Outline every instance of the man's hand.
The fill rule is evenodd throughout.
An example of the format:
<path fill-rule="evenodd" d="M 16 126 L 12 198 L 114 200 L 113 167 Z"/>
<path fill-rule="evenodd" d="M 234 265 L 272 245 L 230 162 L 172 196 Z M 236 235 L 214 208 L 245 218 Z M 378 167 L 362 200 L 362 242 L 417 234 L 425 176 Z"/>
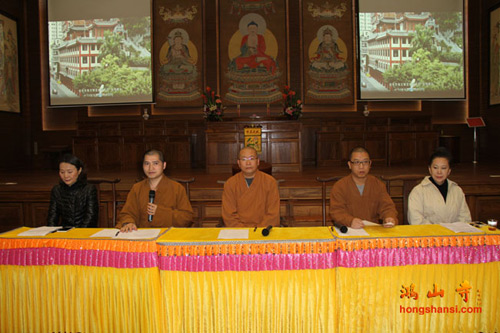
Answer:
<path fill-rule="evenodd" d="M 350 227 L 354 229 L 360 229 L 364 227 L 364 225 L 363 221 L 359 218 L 353 218 L 352 222 Z"/>
<path fill-rule="evenodd" d="M 387 217 L 389 218 L 384 219 L 383 224 L 383 226 L 387 228 L 394 227 L 395 223 L 395 219 L 391 217 Z"/>
<path fill-rule="evenodd" d="M 157 205 L 153 203 L 148 203 L 147 208 L 147 214 L 150 215 L 155 215 L 156 209 L 157 209 Z"/>
<path fill-rule="evenodd" d="M 120 230 L 120 232 L 129 232 L 137 230 L 137 228 L 135 224 L 133 223 L 125 223 Z"/>

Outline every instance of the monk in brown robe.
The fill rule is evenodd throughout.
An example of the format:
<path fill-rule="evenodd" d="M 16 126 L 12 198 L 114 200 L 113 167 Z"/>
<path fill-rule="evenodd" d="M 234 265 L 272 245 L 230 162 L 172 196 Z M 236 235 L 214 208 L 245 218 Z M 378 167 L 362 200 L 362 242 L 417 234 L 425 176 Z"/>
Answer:
<path fill-rule="evenodd" d="M 144 153 L 143 164 L 143 170 L 147 178 L 135 184 L 129 193 L 125 204 L 118 217 L 118 222 L 116 226 L 122 232 L 127 232 L 135 230 L 138 228 L 165 227 L 188 227 L 192 224 L 193 211 L 185 190 L 182 185 L 166 177 L 163 173 L 166 167 L 166 163 L 162 152 L 155 150 L 151 150 Z M 154 202 L 149 202 L 149 196 L 151 190 L 155 192 Z M 152 216 L 152 220 L 148 222 L 148 216 Z"/>
<path fill-rule="evenodd" d="M 222 199 L 222 215 L 225 227 L 266 227 L 271 225 L 276 227 L 280 225 L 280 200 L 278 188 L 276 180 L 271 176 L 258 170 L 259 160 L 256 150 L 250 147 L 246 147 L 239 152 L 238 163 L 241 171 L 227 180 L 225 184 Z"/>
<path fill-rule="evenodd" d="M 394 203 L 387 192 L 385 184 L 375 177 L 368 174 L 370 170 L 371 162 L 368 151 L 362 147 L 356 147 L 351 151 L 348 165 L 351 171 L 350 175 L 344 177 L 335 183 L 331 190 L 330 199 L 330 214 L 334 223 L 347 226 L 353 228 L 364 228 L 364 220 L 372 222 L 377 222 L 381 218 L 384 227 L 391 227 L 398 224 L 397 213 Z"/>

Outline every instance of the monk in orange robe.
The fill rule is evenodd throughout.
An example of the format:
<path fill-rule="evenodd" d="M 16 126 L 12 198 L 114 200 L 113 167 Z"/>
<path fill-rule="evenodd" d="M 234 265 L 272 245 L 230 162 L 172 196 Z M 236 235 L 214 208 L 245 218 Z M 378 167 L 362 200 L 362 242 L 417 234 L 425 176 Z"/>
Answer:
<path fill-rule="evenodd" d="M 128 232 L 137 230 L 137 228 L 166 227 L 190 227 L 193 215 L 193 211 L 185 190 L 182 185 L 166 177 L 163 173 L 166 167 L 166 163 L 162 152 L 157 150 L 149 150 L 144 154 L 143 161 L 143 170 L 147 178 L 142 181 L 135 184 L 129 193 L 125 204 L 118 217 L 118 221 L 115 227 L 120 229 L 121 232 Z M 153 202 L 150 202 L 150 194 L 153 190 L 155 194 Z M 151 216 L 151 222 L 147 217 Z"/>
<path fill-rule="evenodd" d="M 259 160 L 256 150 L 250 147 L 246 147 L 241 150 L 237 162 L 242 171 L 228 179 L 224 186 L 224 190 L 222 198 L 222 215 L 225 227 L 266 227 L 271 225 L 276 227 L 280 225 L 280 200 L 278 188 L 276 180 L 271 176 L 258 170 Z"/>

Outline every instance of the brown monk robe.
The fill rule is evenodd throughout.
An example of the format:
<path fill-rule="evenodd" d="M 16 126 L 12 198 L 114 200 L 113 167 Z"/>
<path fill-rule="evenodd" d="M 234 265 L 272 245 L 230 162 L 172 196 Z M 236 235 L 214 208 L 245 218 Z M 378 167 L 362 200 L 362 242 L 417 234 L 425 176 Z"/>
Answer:
<path fill-rule="evenodd" d="M 270 225 L 275 226 L 280 226 L 280 201 L 278 188 L 276 180 L 271 176 L 257 170 L 250 186 L 248 186 L 243 171 L 229 178 L 225 184 L 222 200 L 222 215 L 225 227 L 265 227 Z"/>

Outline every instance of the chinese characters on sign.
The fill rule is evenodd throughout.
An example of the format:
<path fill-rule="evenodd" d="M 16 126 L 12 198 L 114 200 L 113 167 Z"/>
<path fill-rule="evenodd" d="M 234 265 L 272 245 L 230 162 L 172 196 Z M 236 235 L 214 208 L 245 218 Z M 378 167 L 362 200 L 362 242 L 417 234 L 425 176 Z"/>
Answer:
<path fill-rule="evenodd" d="M 244 146 L 247 147 L 252 147 L 260 154 L 262 151 L 262 129 L 259 127 L 250 127 L 248 128 L 244 128 Z"/>
<path fill-rule="evenodd" d="M 470 298 L 470 291 L 472 287 L 468 280 L 464 280 L 455 290 L 466 304 Z M 401 293 L 400 298 L 411 298 L 417 301 L 418 297 L 417 289 L 414 283 L 412 283 L 407 287 L 403 284 L 400 293 Z M 429 290 L 427 293 L 427 298 L 431 298 L 439 296 L 442 298 L 444 297 L 444 289 L 439 289 L 438 285 L 435 282 L 433 285 L 433 290 Z M 478 288 L 478 296 L 479 294 L 479 290 Z"/>

